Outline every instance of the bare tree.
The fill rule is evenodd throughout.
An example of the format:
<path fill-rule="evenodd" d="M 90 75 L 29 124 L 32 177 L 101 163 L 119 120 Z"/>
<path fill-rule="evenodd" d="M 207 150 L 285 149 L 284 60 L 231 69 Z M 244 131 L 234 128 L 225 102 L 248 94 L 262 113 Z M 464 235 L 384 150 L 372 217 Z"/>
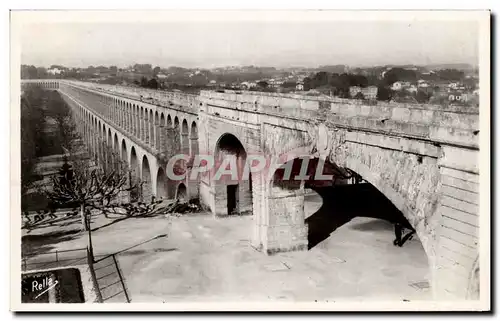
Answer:
<path fill-rule="evenodd" d="M 45 189 L 45 193 L 50 200 L 57 204 L 73 204 L 78 207 L 81 218 L 83 230 L 88 232 L 89 249 L 93 256 L 91 230 L 90 222 L 92 209 L 97 209 L 103 212 L 116 202 L 121 193 L 128 192 L 134 188 L 134 185 L 129 184 L 129 176 L 123 163 L 118 166 L 110 170 L 101 169 L 90 162 L 88 158 L 77 157 L 70 155 L 69 158 L 72 168 L 71 174 L 67 173 L 61 177 L 55 175 L 51 177 L 51 184 Z"/>

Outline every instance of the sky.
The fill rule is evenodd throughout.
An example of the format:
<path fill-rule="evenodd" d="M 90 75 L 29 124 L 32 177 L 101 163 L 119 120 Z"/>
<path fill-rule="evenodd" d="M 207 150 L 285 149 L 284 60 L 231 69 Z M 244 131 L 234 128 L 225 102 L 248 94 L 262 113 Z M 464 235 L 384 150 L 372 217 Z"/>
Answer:
<path fill-rule="evenodd" d="M 352 66 L 367 66 L 393 64 L 468 63 L 478 65 L 479 30 L 477 22 L 468 21 L 282 21 L 184 21 L 146 23 L 142 22 L 90 23 L 34 23 L 23 26 L 21 34 L 21 63 L 47 67 L 56 64 L 72 67 L 85 67 L 91 65 L 113 65 L 123 67 L 136 63 L 149 63 L 163 67 L 174 66 L 208 68 L 233 65 L 250 65 L 282 67 L 302 66 L 313 67 L 324 65 L 344 64 Z"/>

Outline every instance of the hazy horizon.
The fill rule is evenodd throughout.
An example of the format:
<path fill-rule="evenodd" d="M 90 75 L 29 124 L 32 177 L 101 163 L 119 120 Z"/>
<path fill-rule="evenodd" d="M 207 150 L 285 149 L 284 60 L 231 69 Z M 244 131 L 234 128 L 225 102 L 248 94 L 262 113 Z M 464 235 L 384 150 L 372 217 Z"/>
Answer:
<path fill-rule="evenodd" d="M 41 66 L 60 65 L 68 67 L 106 66 L 115 65 L 121 68 L 138 63 L 164 67 L 175 66 L 189 68 L 212 68 L 230 66 L 264 66 L 280 68 L 298 67 L 315 68 L 323 65 L 376 66 L 390 65 L 469 64 L 476 67 L 479 62 L 478 54 L 479 32 L 477 21 L 339 21 L 295 22 L 254 21 L 238 22 L 202 22 L 190 23 L 177 21 L 166 23 L 56 23 L 31 24 L 23 27 L 21 35 L 21 64 Z"/>

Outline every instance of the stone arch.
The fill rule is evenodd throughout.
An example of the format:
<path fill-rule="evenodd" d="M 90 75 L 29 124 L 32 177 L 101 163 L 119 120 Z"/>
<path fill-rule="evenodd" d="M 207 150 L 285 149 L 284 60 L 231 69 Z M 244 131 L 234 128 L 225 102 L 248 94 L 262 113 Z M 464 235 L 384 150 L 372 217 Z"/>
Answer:
<path fill-rule="evenodd" d="M 122 139 L 121 142 L 121 148 L 120 146 L 121 154 L 121 158 L 123 162 L 128 166 L 126 167 L 130 166 L 129 161 L 127 147 L 125 139 Z"/>
<path fill-rule="evenodd" d="M 164 198 L 164 199 L 168 198 L 168 188 L 167 177 L 162 167 L 161 166 L 158 170 L 156 184 L 156 194 L 158 198 Z"/>
<path fill-rule="evenodd" d="M 190 152 L 192 156 L 193 156 L 197 155 L 199 151 L 198 138 L 198 130 L 197 125 L 195 121 L 193 121 L 191 125 L 190 138 Z"/>
<path fill-rule="evenodd" d="M 138 158 L 136 151 L 134 146 L 131 147 L 130 156 L 130 180 L 131 186 L 135 186 L 135 188 L 131 190 L 130 195 L 131 201 L 135 201 L 139 200 L 140 196 L 139 190 L 138 186 L 140 182 L 139 180 L 140 176 L 140 170 Z"/>
<path fill-rule="evenodd" d="M 127 103 L 124 102 L 122 107 L 123 119 L 125 129 L 131 133 L 132 133 L 133 124 L 132 121 L 132 110 L 131 106 Z"/>
<path fill-rule="evenodd" d="M 404 207 L 394 197 L 394 193 L 388 193 L 381 181 L 374 178 L 376 174 L 360 166 L 354 161 L 348 161 L 341 168 L 330 158 L 321 156 L 317 154 L 311 155 L 310 146 L 304 146 L 287 153 L 292 162 L 300 161 L 298 168 L 293 164 L 289 173 L 298 174 L 304 159 L 308 159 L 309 165 L 306 173 L 310 178 L 306 180 L 300 179 L 290 182 L 281 181 L 276 179 L 276 175 L 280 176 L 279 170 L 283 170 L 283 165 L 277 170 L 271 169 L 272 177 L 269 181 L 268 194 L 268 204 L 266 210 L 269 215 L 269 221 L 275 221 L 287 216 L 295 224 L 288 226 L 290 235 L 307 235 L 307 240 L 291 242 L 284 247 L 293 248 L 304 248 L 305 244 L 310 248 L 326 239 L 339 227 L 356 217 L 367 217 L 385 220 L 389 228 L 388 233 L 393 237 L 393 231 L 389 229 L 397 223 L 408 230 L 415 229 L 419 237 L 418 228 L 409 219 Z M 303 213 L 305 192 L 308 188 L 314 190 L 321 196 L 322 206 L 309 215 Z M 322 173 L 333 176 L 334 180 L 316 181 L 316 169 L 324 168 Z M 421 241 L 422 257 L 416 259 L 424 261 L 430 266 L 429 256 L 425 249 L 425 243 Z M 335 219 L 328 217 L 331 213 L 335 213 Z M 321 162 L 323 167 L 317 166 Z M 307 223 L 303 226 L 301 222 Z"/>
<path fill-rule="evenodd" d="M 181 152 L 185 154 L 190 154 L 190 150 L 189 131 L 189 127 L 186 119 L 183 119 L 181 127 Z"/>
<path fill-rule="evenodd" d="M 141 191 L 142 190 L 141 194 L 143 202 L 151 202 L 153 193 L 152 188 L 152 180 L 149 162 L 147 157 L 148 156 L 144 155 L 142 161 L 141 179 L 142 187 Z"/>
<path fill-rule="evenodd" d="M 110 170 L 114 168 L 115 156 L 113 148 L 113 144 L 111 130 L 108 125 L 107 132 L 106 147 L 105 151 L 106 167 L 106 169 Z"/>
<path fill-rule="evenodd" d="M 113 148 L 113 144 L 111 130 L 108 126 L 108 139 L 107 141 L 108 145 L 110 148 L 111 149 Z"/>
<path fill-rule="evenodd" d="M 105 138 L 105 136 L 103 134 L 102 125 L 100 119 L 97 122 L 97 126 L 96 130 L 97 134 L 97 152 L 98 164 L 101 164 L 102 166 L 103 156 L 103 141 Z"/>
<path fill-rule="evenodd" d="M 166 152 L 167 148 L 166 144 L 167 140 L 167 129 L 165 126 L 165 117 L 163 111 L 160 115 L 159 125 L 158 136 L 158 150 L 162 153 Z"/>
<path fill-rule="evenodd" d="M 132 112 L 131 119 L 132 129 L 132 133 L 134 136 L 138 136 L 137 121 L 137 109 L 135 104 L 131 104 L 129 103 Z"/>
<path fill-rule="evenodd" d="M 149 145 L 155 147 L 155 139 L 156 141 L 155 134 L 155 119 L 153 116 L 153 112 L 150 108 L 149 113 L 149 118 L 148 116 L 149 126 L 148 128 L 149 132 Z"/>
<path fill-rule="evenodd" d="M 113 144 L 113 148 L 117 154 L 121 156 L 120 153 L 120 149 L 118 137 L 117 133 L 115 133 L 114 136 Z"/>
<path fill-rule="evenodd" d="M 113 167 L 115 171 L 120 171 L 121 163 L 121 159 L 120 148 L 117 134 L 115 133 L 114 132 L 113 139 L 111 150 L 112 148 L 114 156 L 113 163 Z"/>
<path fill-rule="evenodd" d="M 141 140 L 146 141 L 146 132 L 147 116 L 147 112 L 146 112 L 144 107 L 142 106 L 140 106 L 140 134 Z"/>
<path fill-rule="evenodd" d="M 189 128 L 188 123 L 186 119 L 185 118 L 182 122 L 182 134 L 189 134 Z"/>
<path fill-rule="evenodd" d="M 161 147 L 160 140 L 160 129 L 161 131 L 160 124 L 160 117 L 158 111 L 155 111 L 154 116 L 154 147 L 156 150 L 160 150 L 160 145 Z"/>
<path fill-rule="evenodd" d="M 171 131 L 172 135 L 171 139 L 173 143 L 173 148 L 174 152 L 178 152 L 181 148 L 182 144 L 181 132 L 180 127 L 179 117 L 175 116 L 173 125 L 173 129 Z"/>
<path fill-rule="evenodd" d="M 241 141 L 235 135 L 228 133 L 221 135 L 216 144 L 214 153 L 215 165 L 216 171 L 214 175 L 214 197 L 215 199 L 213 211 L 216 215 L 222 216 L 234 214 L 251 214 L 253 210 L 252 189 L 252 176 L 250 172 L 248 177 L 243 177 L 244 170 L 246 166 L 247 153 Z M 232 173 L 223 175 L 223 168 L 229 168 Z"/>
<path fill-rule="evenodd" d="M 177 187 L 176 195 L 175 198 L 180 201 L 187 201 L 187 197 L 188 198 L 186 185 L 184 183 L 180 183 Z"/>

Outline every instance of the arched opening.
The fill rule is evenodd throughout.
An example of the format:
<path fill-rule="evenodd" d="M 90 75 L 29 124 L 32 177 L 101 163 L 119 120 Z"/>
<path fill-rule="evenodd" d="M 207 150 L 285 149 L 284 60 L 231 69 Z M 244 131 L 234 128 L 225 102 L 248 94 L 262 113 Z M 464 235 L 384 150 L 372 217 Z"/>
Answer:
<path fill-rule="evenodd" d="M 149 124 L 148 122 L 149 140 L 149 144 L 154 147 L 155 145 L 155 135 L 154 131 L 155 125 L 155 119 L 153 118 L 153 114 L 152 110 L 149 110 L 149 114 L 148 118 Z"/>
<path fill-rule="evenodd" d="M 138 201 L 140 196 L 139 183 L 140 183 L 139 178 L 140 178 L 139 174 L 139 169 L 138 158 L 134 147 L 132 145 L 131 149 L 130 166 L 130 172 L 129 177 L 130 185 L 135 187 L 131 190 L 130 195 L 131 201 Z"/>
<path fill-rule="evenodd" d="M 121 157 L 122 161 L 124 161 L 128 166 L 128 159 L 127 154 L 128 156 L 127 150 L 126 143 L 124 139 L 122 139 L 121 148 Z"/>
<path fill-rule="evenodd" d="M 114 167 L 113 168 L 113 164 L 115 160 L 115 156 L 113 148 L 113 143 L 111 131 L 109 127 L 108 126 L 107 133 L 107 137 L 105 146 L 106 146 L 105 150 L 106 158 L 106 168 L 108 171 L 112 171 Z"/>
<path fill-rule="evenodd" d="M 339 255 L 343 252 L 346 260 L 350 252 L 357 251 L 359 263 L 359 273 L 372 273 L 361 267 L 371 265 L 376 260 L 378 270 L 392 272 L 376 276 L 377 280 L 383 280 L 388 284 L 407 281 L 408 276 L 429 288 L 429 267 L 426 253 L 413 228 L 405 217 L 384 194 L 357 173 L 347 168 L 342 168 L 330 161 L 306 156 L 289 160 L 275 171 L 270 182 L 267 209 L 270 224 L 278 226 L 283 235 L 292 235 L 293 238 L 280 239 L 280 248 L 292 248 L 309 249 L 318 247 L 322 250 L 334 249 Z"/>
<path fill-rule="evenodd" d="M 177 116 L 176 116 L 174 120 L 174 124 L 172 132 L 172 136 L 173 148 L 174 153 L 176 153 L 180 151 L 182 145 L 181 138 L 181 132 L 179 120 Z"/>
<path fill-rule="evenodd" d="M 117 134 L 115 132 L 114 137 L 113 144 L 113 148 L 116 154 L 121 156 L 120 153 L 120 148 Z"/>
<path fill-rule="evenodd" d="M 160 127 L 160 119 L 159 115 L 157 111 L 155 111 L 154 118 L 154 147 L 156 150 L 160 150 Z"/>
<path fill-rule="evenodd" d="M 248 178 L 243 176 L 244 170 L 246 163 L 247 154 L 242 144 L 238 138 L 231 134 L 223 134 L 220 138 L 216 145 L 214 156 L 216 165 L 216 171 L 214 175 L 215 201 L 215 208 L 213 209 L 216 215 L 233 215 L 252 214 L 252 208 L 253 204 L 252 197 L 251 172 Z"/>
<path fill-rule="evenodd" d="M 184 183 L 180 183 L 177 188 L 176 197 L 176 199 L 180 201 L 180 202 L 184 202 L 187 201 L 187 191 L 186 187 Z"/>
<path fill-rule="evenodd" d="M 103 157 L 103 139 L 102 128 L 100 120 L 97 121 L 97 126 L 96 130 L 97 136 L 96 148 L 97 152 L 97 163 L 102 169 Z"/>
<path fill-rule="evenodd" d="M 141 179 L 142 185 L 142 200 L 145 202 L 149 202 L 153 199 L 151 197 L 153 194 L 152 187 L 152 183 L 150 169 L 148 158 L 145 156 L 143 156 L 142 163 Z"/>
<path fill-rule="evenodd" d="M 141 140 L 145 140 L 145 119 L 144 110 L 142 106 L 140 106 L 139 113 L 139 121 L 140 127 L 139 136 Z"/>
<path fill-rule="evenodd" d="M 158 198 L 162 198 L 164 199 L 168 198 L 168 189 L 167 178 L 164 170 L 160 167 L 158 170 L 157 176 L 156 187 L 156 194 Z"/>
<path fill-rule="evenodd" d="M 190 150 L 191 154 L 191 157 L 193 157 L 198 154 L 199 150 L 198 139 L 198 132 L 196 122 L 193 121 L 191 125 L 191 129 L 190 138 L 191 146 Z"/>
<path fill-rule="evenodd" d="M 172 119 L 170 115 L 168 115 L 167 118 L 167 124 L 166 124 L 168 128 L 171 128 L 172 126 Z"/>
<path fill-rule="evenodd" d="M 165 117 L 163 113 L 161 113 L 160 118 L 160 126 L 158 132 L 158 149 L 161 153 L 165 153 L 167 149 L 166 144 L 167 133 L 167 129 L 165 126 Z"/>
<path fill-rule="evenodd" d="M 138 137 L 138 115 L 137 108 L 135 104 L 131 104 L 132 106 L 132 126 L 133 130 L 132 131 L 134 136 Z"/>
<path fill-rule="evenodd" d="M 189 130 L 187 122 L 185 118 L 182 122 L 181 131 L 181 153 L 185 154 L 189 154 L 189 149 L 190 145 L 189 138 Z"/>
<path fill-rule="evenodd" d="M 115 156 L 113 167 L 115 171 L 119 171 L 120 169 L 121 157 L 120 146 L 118 143 L 118 135 L 115 133 L 113 140 L 113 149 Z"/>

